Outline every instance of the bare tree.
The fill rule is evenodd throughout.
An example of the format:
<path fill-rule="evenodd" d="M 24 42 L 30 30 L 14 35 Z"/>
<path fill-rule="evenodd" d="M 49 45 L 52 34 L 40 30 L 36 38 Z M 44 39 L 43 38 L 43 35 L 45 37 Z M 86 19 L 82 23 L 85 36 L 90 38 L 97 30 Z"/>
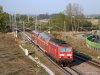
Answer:
<path fill-rule="evenodd" d="M 78 26 L 79 22 L 79 19 L 83 17 L 83 10 L 81 6 L 79 4 L 75 3 L 71 4 L 73 3 L 70 3 L 66 6 L 65 13 L 68 17 L 69 15 L 70 23 L 71 21 L 72 31 L 75 30 L 76 32 L 79 28 L 79 24 Z"/>

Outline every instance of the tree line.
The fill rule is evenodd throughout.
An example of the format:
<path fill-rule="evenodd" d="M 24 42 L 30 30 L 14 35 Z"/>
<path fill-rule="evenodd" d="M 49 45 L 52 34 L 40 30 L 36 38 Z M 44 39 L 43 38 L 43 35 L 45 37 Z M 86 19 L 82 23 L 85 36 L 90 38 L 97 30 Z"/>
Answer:
<path fill-rule="evenodd" d="M 50 18 L 50 21 L 52 25 L 50 25 L 54 27 L 51 28 L 54 28 L 54 31 L 56 29 L 57 30 L 57 28 L 55 28 L 55 25 L 57 27 L 59 27 L 60 31 L 62 28 L 62 30 L 69 31 L 78 31 L 83 30 L 80 28 L 85 27 L 91 27 L 92 25 L 92 23 L 85 20 L 85 15 L 84 15 L 82 7 L 78 4 L 76 3 L 71 4 L 73 3 L 69 3 L 66 7 L 65 11 L 55 15 Z"/>
<path fill-rule="evenodd" d="M 69 3 L 66 7 L 64 11 L 65 12 L 63 12 L 56 14 L 49 15 L 47 14 L 43 14 L 37 15 L 38 19 L 49 19 L 48 25 L 42 26 L 40 26 L 40 29 L 46 29 L 44 28 L 48 29 L 57 30 L 72 31 L 79 31 L 83 28 L 81 27 L 90 27 L 92 26 L 91 22 L 86 21 L 85 18 L 82 7 L 78 4 L 76 3 Z M 10 23 L 15 22 L 15 15 L 16 17 L 16 23 L 18 23 L 17 26 L 18 24 L 20 28 L 20 25 L 22 28 L 21 24 L 23 23 L 23 20 L 27 25 L 26 24 L 27 28 L 29 25 L 31 28 L 31 25 L 35 25 L 35 19 L 36 19 L 35 15 L 31 15 L 31 16 L 20 14 L 12 15 L 7 13 L 3 11 L 3 7 L 1 5 L 0 8 L 0 32 L 6 32 L 8 31 L 7 27 L 8 29 L 8 26 L 12 26 L 8 24 L 12 24 Z"/>

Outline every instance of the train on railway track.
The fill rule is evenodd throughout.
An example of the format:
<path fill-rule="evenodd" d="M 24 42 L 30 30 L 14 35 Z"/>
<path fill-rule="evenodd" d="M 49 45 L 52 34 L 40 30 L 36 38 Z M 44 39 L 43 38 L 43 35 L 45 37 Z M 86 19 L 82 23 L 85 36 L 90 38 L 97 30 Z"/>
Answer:
<path fill-rule="evenodd" d="M 35 44 L 39 46 L 40 49 L 41 47 L 41 50 L 47 54 L 50 58 L 58 64 L 62 66 L 66 66 L 72 63 L 73 61 L 73 56 L 74 50 L 73 52 L 73 47 L 64 41 L 57 39 L 56 40 L 53 36 L 46 33 L 34 30 L 31 32 L 32 37 L 31 37 Z"/>

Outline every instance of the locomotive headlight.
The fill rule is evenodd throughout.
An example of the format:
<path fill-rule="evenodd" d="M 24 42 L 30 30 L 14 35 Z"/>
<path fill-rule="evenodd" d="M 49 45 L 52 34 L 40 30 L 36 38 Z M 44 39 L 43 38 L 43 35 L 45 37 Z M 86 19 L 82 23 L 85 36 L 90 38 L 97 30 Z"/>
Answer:
<path fill-rule="evenodd" d="M 72 56 L 72 54 L 67 54 L 67 56 Z"/>
<path fill-rule="evenodd" d="M 64 54 L 60 54 L 60 56 L 64 56 Z"/>

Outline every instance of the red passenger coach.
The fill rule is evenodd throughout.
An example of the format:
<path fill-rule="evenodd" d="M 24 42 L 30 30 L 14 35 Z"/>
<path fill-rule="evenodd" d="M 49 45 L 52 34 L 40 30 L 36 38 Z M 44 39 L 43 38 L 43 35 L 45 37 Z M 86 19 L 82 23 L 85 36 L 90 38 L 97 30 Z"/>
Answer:
<path fill-rule="evenodd" d="M 36 44 L 37 44 L 38 37 L 41 32 L 39 31 L 35 31 L 37 30 L 33 31 L 32 31 L 31 35 L 32 33 L 32 37 L 31 37 Z"/>
<path fill-rule="evenodd" d="M 33 35 L 32 36 L 33 40 L 44 52 L 56 62 L 61 65 L 65 66 L 69 64 L 73 61 L 73 50 L 72 46 L 68 45 L 70 44 L 64 43 L 66 42 L 58 39 L 56 39 L 54 38 L 48 34 L 47 34 L 43 32 L 36 31 L 32 31 Z"/>
<path fill-rule="evenodd" d="M 37 44 L 38 42 L 39 47 L 42 48 L 43 51 L 48 52 L 49 48 L 49 42 L 52 37 L 51 36 L 46 34 L 46 33 L 43 32 L 39 34 Z"/>

